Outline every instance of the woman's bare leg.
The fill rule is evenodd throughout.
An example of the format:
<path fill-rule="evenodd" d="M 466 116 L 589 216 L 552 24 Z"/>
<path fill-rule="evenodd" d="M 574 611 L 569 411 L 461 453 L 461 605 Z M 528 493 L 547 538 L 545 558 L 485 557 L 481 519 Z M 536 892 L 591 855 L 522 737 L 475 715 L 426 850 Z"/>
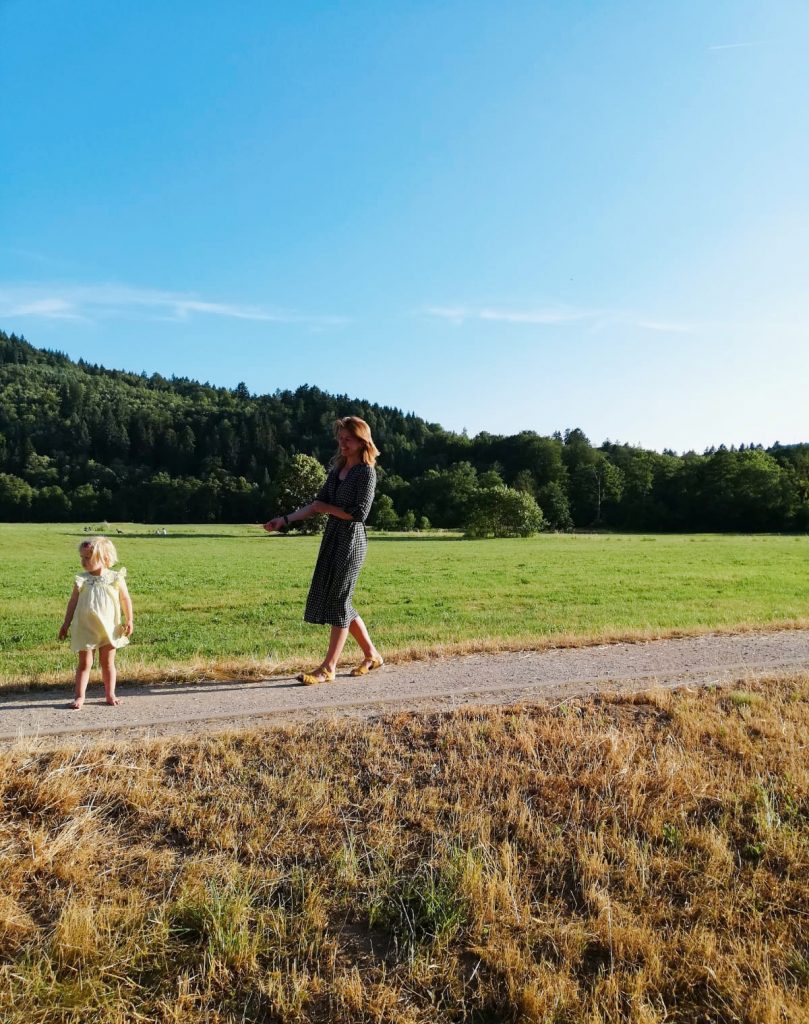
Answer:
<path fill-rule="evenodd" d="M 75 677 L 74 700 L 70 709 L 79 710 L 83 706 L 93 661 L 93 650 L 83 650 L 78 653 L 78 660 Z"/>
<path fill-rule="evenodd" d="M 370 668 L 372 662 L 375 660 L 382 661 L 381 656 L 372 641 L 363 620 L 358 615 L 349 626 L 349 632 L 356 641 L 363 651 L 365 665 Z"/>
<path fill-rule="evenodd" d="M 365 662 L 369 668 L 374 660 L 383 661 L 372 641 L 363 620 L 358 616 L 346 627 L 332 626 L 327 654 L 319 668 L 312 674 L 316 676 L 321 672 L 328 673 L 335 672 L 349 633 L 357 641 L 365 656 Z"/>
<path fill-rule="evenodd" d="M 326 657 L 321 665 L 321 669 L 330 672 L 334 672 L 335 670 L 349 633 L 349 628 L 336 626 L 332 626 L 331 629 L 329 646 Z"/>
<path fill-rule="evenodd" d="M 120 700 L 115 696 L 115 690 L 117 679 L 117 673 L 115 663 L 116 648 L 111 645 L 104 645 L 99 650 L 99 656 L 102 676 L 105 692 L 106 703 L 113 706 L 120 704 Z"/>

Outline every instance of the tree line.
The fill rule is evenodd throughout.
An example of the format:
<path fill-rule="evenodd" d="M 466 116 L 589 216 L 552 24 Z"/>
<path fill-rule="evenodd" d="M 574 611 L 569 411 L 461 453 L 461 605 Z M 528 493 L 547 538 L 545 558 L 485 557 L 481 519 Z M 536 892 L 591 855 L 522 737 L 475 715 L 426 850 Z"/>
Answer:
<path fill-rule="evenodd" d="M 595 447 L 579 428 L 544 436 L 527 430 L 512 436 L 458 434 L 399 410 L 306 386 L 254 396 L 244 382 L 230 390 L 184 378 L 112 370 L 30 345 L 24 338 L 0 332 L 0 518 L 6 521 L 40 521 L 258 522 L 275 513 L 313 469 L 297 457 L 306 455 L 325 466 L 335 449 L 330 426 L 336 417 L 354 413 L 369 422 L 382 455 L 372 525 L 387 529 L 466 528 L 477 535 L 509 531 L 522 518 L 550 529 L 597 528 L 643 531 L 806 531 L 809 527 L 809 444 L 763 447 L 758 444 L 688 453 L 658 452 L 608 441 Z"/>

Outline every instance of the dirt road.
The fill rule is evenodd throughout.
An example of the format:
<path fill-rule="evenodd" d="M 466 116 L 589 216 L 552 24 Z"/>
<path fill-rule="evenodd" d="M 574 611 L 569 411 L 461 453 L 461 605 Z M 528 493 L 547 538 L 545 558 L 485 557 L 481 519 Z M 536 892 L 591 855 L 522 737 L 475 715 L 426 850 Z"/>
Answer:
<path fill-rule="evenodd" d="M 287 676 L 249 683 L 207 683 L 192 685 L 132 685 L 119 688 L 123 703 L 114 709 L 104 704 L 102 687 L 94 685 L 81 712 L 68 710 L 69 692 L 55 691 L 0 695 L 0 741 L 5 745 L 29 737 L 93 740 L 191 734 L 246 727 L 268 721 L 282 722 L 337 715 L 367 717 L 398 710 L 431 710 L 543 700 L 557 701 L 607 691 L 644 689 L 655 686 L 701 685 L 787 672 L 809 671 L 809 629 L 771 633 L 746 633 L 532 652 L 456 657 L 388 666 L 359 680 L 340 675 L 335 683 L 306 688 Z"/>

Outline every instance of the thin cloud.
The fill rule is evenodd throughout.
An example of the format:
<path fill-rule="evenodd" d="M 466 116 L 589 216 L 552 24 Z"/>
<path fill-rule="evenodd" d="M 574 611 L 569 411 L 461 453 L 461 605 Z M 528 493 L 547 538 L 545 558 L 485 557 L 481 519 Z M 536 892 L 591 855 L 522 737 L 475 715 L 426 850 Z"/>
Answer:
<path fill-rule="evenodd" d="M 466 307 L 428 307 L 422 312 L 429 316 L 447 320 L 457 325 L 463 324 L 466 320 L 478 320 L 521 324 L 550 325 L 569 323 L 584 319 L 589 315 L 581 311 L 557 307 L 526 310 L 513 310 L 490 308 L 473 309 Z"/>
<path fill-rule="evenodd" d="M 9 316 L 34 317 L 49 319 L 81 321 L 86 319 L 76 312 L 70 304 L 59 298 L 47 298 L 30 301 L 12 302 L 6 307 L 3 301 L 3 296 L 0 292 L 0 314 Z"/>
<path fill-rule="evenodd" d="M 761 41 L 740 42 L 724 44 L 712 45 L 705 48 L 709 51 L 715 51 L 742 48 L 747 48 L 760 46 L 765 44 L 766 41 L 760 40 Z"/>
<path fill-rule="evenodd" d="M 0 285 L 0 316 L 12 316 L 92 322 L 109 319 L 156 319 L 171 321 L 185 321 L 194 316 L 207 316 L 272 323 L 294 323 L 316 327 L 339 325 L 349 322 L 346 317 L 313 315 L 285 309 L 270 309 L 260 306 L 213 302 L 192 294 L 131 287 L 126 285 L 104 283 L 88 285 Z"/>
<path fill-rule="evenodd" d="M 648 330 L 667 333 L 682 333 L 689 334 L 694 332 L 695 328 L 691 325 L 649 320 L 637 320 L 634 326 Z"/>
<path fill-rule="evenodd" d="M 463 308 L 453 307 L 429 307 L 419 311 L 428 316 L 446 320 L 458 326 L 462 324 L 469 316 L 469 312 Z"/>
<path fill-rule="evenodd" d="M 48 268 L 49 273 L 75 276 L 81 272 L 79 265 L 73 260 L 54 256 L 25 248 L 10 246 L 0 246 L 0 252 L 8 255 L 19 261 L 26 261 L 34 263 L 41 267 Z"/>
<path fill-rule="evenodd" d="M 577 325 L 597 331 L 611 325 L 623 325 L 656 332 L 677 333 L 693 333 L 697 327 L 690 324 L 667 321 L 630 312 L 598 309 L 585 309 L 552 306 L 525 310 L 483 307 L 477 308 L 458 306 L 438 306 L 421 309 L 422 314 L 447 321 L 458 327 L 469 321 L 479 322 L 484 321 L 523 325 L 564 327 Z"/>
<path fill-rule="evenodd" d="M 513 323 L 538 324 L 553 324 L 568 323 L 584 319 L 586 314 L 576 310 L 562 309 L 542 309 L 523 312 L 498 309 L 480 309 L 479 314 L 479 319 Z"/>

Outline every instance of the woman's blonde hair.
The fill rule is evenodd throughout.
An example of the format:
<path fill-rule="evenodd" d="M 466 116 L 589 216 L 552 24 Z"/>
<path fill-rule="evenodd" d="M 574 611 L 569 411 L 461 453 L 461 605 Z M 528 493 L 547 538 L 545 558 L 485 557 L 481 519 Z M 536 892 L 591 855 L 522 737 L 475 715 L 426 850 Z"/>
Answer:
<path fill-rule="evenodd" d="M 111 540 L 103 536 L 95 536 L 79 542 L 78 549 L 80 553 L 89 548 L 92 552 L 94 561 L 100 561 L 103 566 L 109 568 L 118 561 L 117 551 Z"/>
<path fill-rule="evenodd" d="M 342 429 L 349 432 L 363 444 L 362 461 L 369 466 L 374 466 L 380 453 L 373 441 L 370 427 L 367 422 L 357 416 L 348 416 L 337 419 L 334 423 L 334 435 L 336 439 Z M 331 465 L 339 469 L 343 466 L 346 460 L 339 449 L 332 460 Z"/>

